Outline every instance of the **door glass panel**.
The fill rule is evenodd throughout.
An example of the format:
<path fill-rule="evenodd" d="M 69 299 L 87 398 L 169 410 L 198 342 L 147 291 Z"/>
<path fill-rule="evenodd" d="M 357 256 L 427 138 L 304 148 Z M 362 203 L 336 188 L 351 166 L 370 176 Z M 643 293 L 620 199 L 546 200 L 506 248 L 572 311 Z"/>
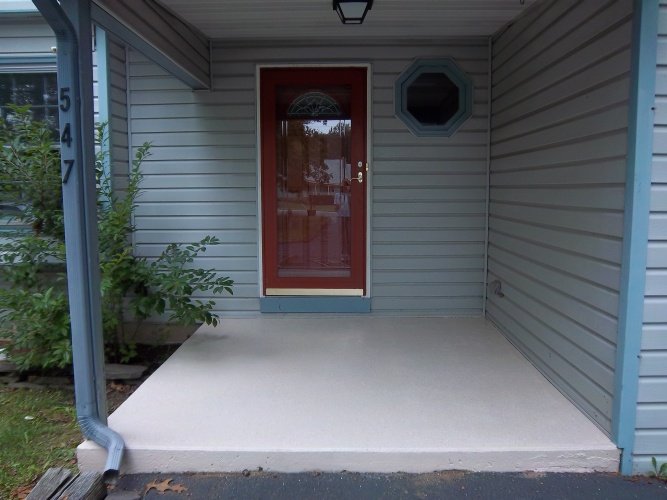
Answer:
<path fill-rule="evenodd" d="M 316 89 L 292 86 L 278 86 L 276 90 L 277 120 L 276 133 L 277 239 L 278 277 L 347 277 L 351 275 L 350 258 L 351 254 L 350 231 L 351 199 L 350 195 L 351 149 L 350 88 L 346 86 L 333 86 Z"/>

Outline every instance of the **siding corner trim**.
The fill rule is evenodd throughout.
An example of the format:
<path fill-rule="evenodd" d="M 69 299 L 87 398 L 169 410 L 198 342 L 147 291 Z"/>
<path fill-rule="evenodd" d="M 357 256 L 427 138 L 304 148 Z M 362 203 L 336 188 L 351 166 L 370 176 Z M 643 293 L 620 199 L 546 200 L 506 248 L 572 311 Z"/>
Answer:
<path fill-rule="evenodd" d="M 615 443 L 622 450 L 621 474 L 632 474 L 632 456 L 634 441 L 639 372 L 639 358 L 643 316 L 648 234 L 653 143 L 653 108 L 657 51 L 658 15 L 658 2 L 654 0 L 635 0 L 634 11 L 627 163 L 625 196 L 623 252 L 622 257 L 615 381 L 615 393 L 612 418 L 612 435 Z"/>

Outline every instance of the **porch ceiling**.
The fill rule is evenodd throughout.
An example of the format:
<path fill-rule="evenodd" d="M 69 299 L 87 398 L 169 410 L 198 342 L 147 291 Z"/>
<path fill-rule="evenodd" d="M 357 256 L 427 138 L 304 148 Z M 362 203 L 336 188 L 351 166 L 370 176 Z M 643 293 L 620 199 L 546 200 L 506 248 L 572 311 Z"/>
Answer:
<path fill-rule="evenodd" d="M 431 0 L 376 0 L 363 25 L 342 25 L 332 7 L 331 0 L 159 0 L 162 4 L 199 29 L 209 38 L 219 40 L 241 40 L 315 38 L 406 38 L 417 39 L 492 35 L 504 25 L 516 17 L 537 0 Z"/>

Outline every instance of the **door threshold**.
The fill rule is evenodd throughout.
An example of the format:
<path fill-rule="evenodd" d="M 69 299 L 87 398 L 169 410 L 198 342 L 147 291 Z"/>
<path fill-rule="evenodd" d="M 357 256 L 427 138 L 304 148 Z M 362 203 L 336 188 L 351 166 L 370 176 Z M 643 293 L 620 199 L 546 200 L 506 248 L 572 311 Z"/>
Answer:
<path fill-rule="evenodd" d="M 260 298 L 260 312 L 265 313 L 370 313 L 371 307 L 371 299 L 367 297 L 333 296 L 274 296 Z"/>
<path fill-rule="evenodd" d="M 324 288 L 320 289 L 312 288 L 267 288 L 265 294 L 268 296 L 302 296 L 306 297 L 315 296 L 336 296 L 359 297 L 363 297 L 364 293 L 364 289 L 334 289 Z"/>

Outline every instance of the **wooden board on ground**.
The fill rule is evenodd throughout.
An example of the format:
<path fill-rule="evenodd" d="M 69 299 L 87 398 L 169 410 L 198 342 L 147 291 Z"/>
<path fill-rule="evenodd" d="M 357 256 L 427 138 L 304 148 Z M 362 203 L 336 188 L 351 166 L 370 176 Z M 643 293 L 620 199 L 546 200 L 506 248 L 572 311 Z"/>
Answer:
<path fill-rule="evenodd" d="M 62 468 L 49 468 L 28 496 L 26 500 L 100 500 L 106 497 L 106 488 L 103 482 L 101 474 L 94 472 L 86 472 L 73 476 L 70 470 Z"/>

